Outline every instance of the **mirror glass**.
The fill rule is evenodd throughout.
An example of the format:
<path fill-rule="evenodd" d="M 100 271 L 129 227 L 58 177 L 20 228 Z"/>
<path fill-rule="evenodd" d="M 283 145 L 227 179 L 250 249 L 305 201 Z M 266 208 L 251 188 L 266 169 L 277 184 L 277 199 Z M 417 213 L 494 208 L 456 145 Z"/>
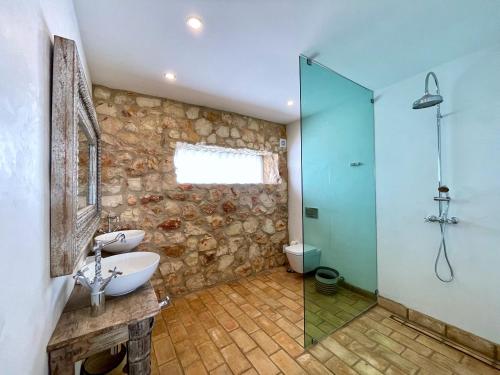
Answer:
<path fill-rule="evenodd" d="M 95 147 L 91 138 L 88 133 L 84 123 L 81 119 L 79 119 L 78 126 L 78 211 L 88 206 L 95 204 L 96 197 L 95 196 L 95 172 L 96 168 Z"/>

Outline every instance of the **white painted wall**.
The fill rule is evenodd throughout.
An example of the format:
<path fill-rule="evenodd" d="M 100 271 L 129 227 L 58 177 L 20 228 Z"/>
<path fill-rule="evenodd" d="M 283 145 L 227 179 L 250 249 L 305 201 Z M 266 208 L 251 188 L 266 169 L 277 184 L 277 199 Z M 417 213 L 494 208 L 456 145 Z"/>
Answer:
<path fill-rule="evenodd" d="M 0 55 L 2 59 L 0 66 L 0 229 L 2 263 L 0 262 L 0 353 L 1 374 L 46 374 L 48 370 L 46 346 L 73 285 L 71 278 L 65 277 L 51 279 L 49 273 L 49 210 L 50 206 L 49 167 L 50 163 L 51 47 L 52 34 L 56 34 L 76 40 L 83 61 L 84 56 L 72 0 L 17 0 L 1 2 L 0 23 Z"/>
<path fill-rule="evenodd" d="M 500 157 L 500 45 L 432 68 L 439 78 L 444 101 L 442 105 L 443 119 L 443 153 L 444 183 L 449 186 L 452 199 L 450 214 L 459 218 L 460 224 L 449 228 L 447 236 L 450 259 L 457 277 L 452 283 L 444 284 L 434 277 L 434 262 L 440 238 L 438 224 L 424 223 L 423 218 L 429 214 L 437 214 L 437 205 L 432 199 L 437 189 L 435 109 L 411 110 L 411 103 L 423 94 L 425 72 L 378 91 L 375 96 L 377 208 L 378 232 L 378 282 L 380 294 L 434 317 L 496 342 L 500 342 L 500 176 L 498 165 Z"/>
<path fill-rule="evenodd" d="M 287 148 L 288 182 L 288 221 L 289 237 L 290 241 L 294 241 L 302 242 L 302 237 L 303 233 L 302 228 L 302 193 L 301 170 L 301 143 L 300 120 L 287 125 Z"/>

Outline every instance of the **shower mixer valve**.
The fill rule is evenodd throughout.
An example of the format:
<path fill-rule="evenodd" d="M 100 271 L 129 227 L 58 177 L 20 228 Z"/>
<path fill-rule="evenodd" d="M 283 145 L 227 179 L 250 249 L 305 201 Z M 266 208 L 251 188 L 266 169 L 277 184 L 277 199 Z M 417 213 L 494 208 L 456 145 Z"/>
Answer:
<path fill-rule="evenodd" d="M 443 185 L 438 188 L 439 196 L 434 196 L 434 201 L 439 202 L 439 216 L 433 215 L 429 215 L 424 218 L 425 222 L 444 224 L 458 224 L 459 220 L 455 217 L 448 218 L 448 212 L 449 206 L 451 199 L 449 195 L 449 188 Z"/>
<path fill-rule="evenodd" d="M 459 221 L 458 218 L 454 217 L 448 218 L 443 216 L 439 217 L 434 215 L 430 215 L 424 218 L 425 222 L 437 223 L 444 224 L 458 224 Z"/>

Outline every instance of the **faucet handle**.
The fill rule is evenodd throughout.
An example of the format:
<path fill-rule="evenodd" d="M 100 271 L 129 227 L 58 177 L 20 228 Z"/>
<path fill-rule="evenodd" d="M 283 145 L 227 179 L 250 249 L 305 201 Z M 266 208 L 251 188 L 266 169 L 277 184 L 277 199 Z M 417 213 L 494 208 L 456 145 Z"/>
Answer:
<path fill-rule="evenodd" d="M 110 273 L 111 271 L 111 275 L 108 278 L 104 279 L 102 285 L 101 283 L 100 291 L 104 291 L 106 287 L 111 281 L 114 278 L 123 273 L 119 271 L 118 272 L 116 265 L 113 270 L 109 270 Z"/>
<path fill-rule="evenodd" d="M 111 270 L 111 269 L 107 271 L 113 274 L 114 275 L 121 275 L 124 273 L 122 272 L 117 270 L 115 266 L 113 270 Z"/>

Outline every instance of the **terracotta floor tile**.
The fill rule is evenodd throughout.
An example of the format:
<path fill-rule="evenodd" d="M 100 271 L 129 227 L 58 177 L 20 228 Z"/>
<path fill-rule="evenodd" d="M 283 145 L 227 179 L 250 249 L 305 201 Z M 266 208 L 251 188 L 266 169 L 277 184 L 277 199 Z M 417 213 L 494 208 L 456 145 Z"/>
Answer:
<path fill-rule="evenodd" d="M 239 324 L 242 329 L 249 334 L 259 330 L 259 326 L 254 322 L 255 321 L 245 314 L 243 314 L 235 318 Z"/>
<path fill-rule="evenodd" d="M 243 314 L 243 311 L 233 302 L 229 302 L 229 303 L 222 305 L 225 310 L 234 318 L 235 318 Z"/>
<path fill-rule="evenodd" d="M 412 375 L 443 375 L 447 374 L 468 375 L 497 375 L 498 371 L 445 345 L 391 319 L 391 313 L 378 305 L 345 325 L 345 321 L 370 306 L 371 301 L 349 290 L 342 288 L 333 296 L 320 295 L 315 291 L 314 283 L 306 283 L 306 312 L 304 321 L 302 280 L 300 275 L 287 273 L 283 268 L 223 284 L 173 299 L 172 306 L 162 311 L 153 328 L 152 361 L 152 375 L 201 374 L 279 374 L 320 374 L 353 375 L 357 374 Z M 319 339 L 320 343 L 303 350 L 304 337 L 308 343 Z M 332 333 L 339 326 L 344 327 Z"/>
<path fill-rule="evenodd" d="M 162 375 L 180 375 L 184 374 L 179 363 L 176 359 L 173 361 L 169 362 L 159 367 L 159 374 Z"/>
<path fill-rule="evenodd" d="M 187 326 L 187 325 L 191 325 L 199 321 L 196 313 L 192 310 L 190 309 L 188 310 L 183 312 L 179 314 L 178 315 L 178 321 Z"/>
<path fill-rule="evenodd" d="M 257 371 L 253 368 L 252 368 L 248 370 L 243 373 L 242 375 L 259 375 L 259 373 L 257 373 Z"/>
<path fill-rule="evenodd" d="M 172 306 L 169 307 L 161 311 L 161 315 L 165 322 L 168 322 L 172 320 L 176 319 L 177 315 L 177 311 L 176 307 Z"/>
<path fill-rule="evenodd" d="M 250 363 L 248 361 L 241 352 L 235 344 L 230 344 L 222 349 L 221 352 L 226 362 L 232 371 L 236 374 L 240 374 L 251 367 Z"/>
<path fill-rule="evenodd" d="M 193 342 L 194 345 L 197 346 L 205 342 L 210 341 L 210 337 L 209 337 L 205 328 L 199 323 L 195 323 L 195 324 L 187 326 L 185 326 L 186 331 L 187 331 L 189 336 L 189 340 Z"/>
<path fill-rule="evenodd" d="M 429 356 L 432 354 L 432 350 L 428 347 L 416 341 L 416 340 L 402 334 L 398 331 L 394 331 L 389 337 L 396 341 L 405 346 L 410 348 L 416 352 L 424 356 Z"/>
<path fill-rule="evenodd" d="M 394 352 L 379 344 L 373 351 L 393 364 L 388 368 L 394 367 L 402 372 L 406 374 L 414 374 L 419 371 L 419 367 L 414 363 Z M 397 372 L 394 368 L 392 372 Z"/>
<path fill-rule="evenodd" d="M 175 350 L 178 358 L 183 368 L 187 368 L 190 364 L 200 359 L 198 354 L 193 343 L 188 340 L 185 340 L 174 344 Z"/>
<path fill-rule="evenodd" d="M 241 305 L 246 303 L 246 299 L 237 293 L 231 293 L 227 296 L 237 305 Z M 241 290 L 241 286 L 237 289 Z"/>
<path fill-rule="evenodd" d="M 186 330 L 183 324 L 177 321 L 167 323 L 167 327 L 171 338 L 174 343 L 181 341 L 182 341 L 188 338 L 188 335 Z"/>
<path fill-rule="evenodd" d="M 158 338 L 162 336 L 168 335 L 168 332 L 166 324 L 161 315 L 159 315 L 155 318 L 153 327 L 152 336 L 153 340 Z"/>
<path fill-rule="evenodd" d="M 303 334 L 303 329 L 299 329 L 298 327 L 291 323 L 286 319 L 284 318 L 279 318 L 275 323 L 275 324 L 292 337 L 295 338 Z"/>
<path fill-rule="evenodd" d="M 240 307 L 249 317 L 253 319 L 261 315 L 261 312 L 256 308 L 252 305 L 248 303 L 246 303 L 240 306 Z"/>
<path fill-rule="evenodd" d="M 300 321 L 303 320 L 303 313 L 298 314 L 293 310 L 292 310 L 285 306 L 283 306 L 277 309 L 277 310 L 282 316 L 286 318 L 291 322 L 295 324 Z M 302 328 L 303 328 L 303 323 L 301 324 Z"/>
<path fill-rule="evenodd" d="M 274 375 L 279 373 L 279 369 L 275 365 L 263 351 L 259 348 L 255 348 L 246 354 L 247 359 L 250 361 L 257 371 L 257 372 L 261 374 L 265 374 Z"/>
<path fill-rule="evenodd" d="M 279 348 L 278 344 L 268 335 L 264 331 L 260 330 L 251 334 L 251 336 L 266 354 L 269 355 L 277 351 Z"/>
<path fill-rule="evenodd" d="M 410 338 L 411 339 L 415 339 L 419 334 L 418 332 L 414 330 L 409 328 L 398 322 L 388 318 L 384 318 L 381 322 L 384 326 L 385 325 L 395 331 Z"/>
<path fill-rule="evenodd" d="M 337 341 L 331 337 L 328 337 L 321 341 L 322 345 L 342 360 L 347 364 L 351 366 L 359 360 L 359 357 L 355 354 L 343 346 Z"/>
<path fill-rule="evenodd" d="M 206 342 L 196 347 L 205 366 L 209 371 L 215 369 L 225 363 L 224 362 L 223 358 L 216 346 L 211 342 Z"/>
<path fill-rule="evenodd" d="M 208 334 L 212 340 L 218 348 L 221 348 L 228 345 L 232 343 L 232 341 L 230 337 L 227 333 L 221 326 L 217 326 L 208 330 Z"/>
<path fill-rule="evenodd" d="M 439 342 L 438 341 L 424 335 L 421 335 L 417 337 L 416 341 L 428 347 L 434 351 L 438 352 L 446 356 L 451 359 L 456 361 L 460 361 L 464 355 L 464 354 Z"/>
<path fill-rule="evenodd" d="M 439 353 L 432 353 L 431 360 L 435 363 L 451 371 L 456 374 L 461 375 L 474 375 L 478 373 L 468 368 L 463 366 L 463 364 L 457 362 Z"/>
<path fill-rule="evenodd" d="M 157 362 L 159 366 L 160 366 L 176 358 L 176 354 L 174 348 L 170 339 L 170 337 L 165 337 L 167 338 L 162 338 L 153 342 L 152 344 L 154 349 L 154 354 Z"/>
<path fill-rule="evenodd" d="M 366 334 L 370 339 L 380 344 L 385 346 L 391 350 L 399 354 L 403 352 L 405 350 L 405 346 L 402 345 L 394 340 L 383 334 L 382 334 L 375 330 L 370 330 L 366 332 Z"/>
<path fill-rule="evenodd" d="M 202 311 L 204 312 L 200 312 L 197 316 L 197 322 L 200 322 L 206 329 L 211 328 L 219 324 L 210 311 Z"/>
<path fill-rule="evenodd" d="M 322 363 L 324 363 L 334 355 L 328 350 L 320 343 L 317 343 L 319 344 L 313 346 L 308 349 L 308 351 Z"/>
<path fill-rule="evenodd" d="M 251 350 L 257 346 L 257 345 L 253 339 L 244 331 L 240 328 L 229 333 L 229 334 L 238 347 L 245 353 Z"/>
<path fill-rule="evenodd" d="M 383 375 L 383 373 L 379 371 L 363 360 L 361 360 L 354 365 L 354 368 L 359 374 L 364 375 Z"/>
<path fill-rule="evenodd" d="M 369 328 L 373 330 L 375 330 L 384 335 L 389 336 L 392 332 L 392 330 L 388 327 L 372 319 L 365 316 L 362 316 L 357 320 L 361 323 L 365 325 Z"/>
<path fill-rule="evenodd" d="M 402 358 L 403 357 L 414 363 L 420 367 L 424 371 L 430 374 L 437 375 L 441 375 L 452 374 L 452 372 L 441 366 L 433 362 L 429 358 L 422 356 L 415 352 L 410 349 L 406 349 L 402 354 Z"/>
<path fill-rule="evenodd" d="M 334 355 L 332 357 L 327 360 L 324 364 L 324 365 L 336 375 L 358 375 L 358 374 L 352 367 L 347 365 L 346 363 L 339 358 Z"/>
<path fill-rule="evenodd" d="M 499 371 L 473 358 L 465 355 L 461 362 L 462 365 L 468 369 L 474 372 L 475 371 L 477 375 L 478 374 L 485 375 L 498 375 Z"/>
<path fill-rule="evenodd" d="M 334 338 L 336 340 L 341 344 L 346 347 L 351 344 L 354 340 L 355 339 L 350 336 L 349 336 L 344 332 L 347 332 L 343 329 L 341 330 L 339 330 L 330 335 L 330 337 Z M 372 346 L 372 347 L 376 345 L 377 344 L 373 345 Z"/>
<path fill-rule="evenodd" d="M 287 297 L 283 297 L 279 299 L 279 303 L 280 302 L 284 305 L 293 310 L 296 309 L 300 308 L 300 305 L 296 302 L 291 299 Z"/>
<path fill-rule="evenodd" d="M 222 326 L 223 326 L 226 331 L 231 331 L 236 329 L 240 326 L 239 325 L 236 320 L 235 320 L 227 313 L 222 313 L 215 317 Z"/>
<path fill-rule="evenodd" d="M 257 325 L 258 324 L 268 335 L 272 336 L 276 334 L 281 331 L 279 327 L 273 322 L 271 320 L 264 316 L 260 316 L 256 318 Z"/>
<path fill-rule="evenodd" d="M 379 371 L 383 372 L 389 367 L 390 363 L 383 357 L 369 348 L 367 348 L 358 342 L 354 341 L 348 347 L 349 350 L 354 353 L 372 366 Z"/>
<path fill-rule="evenodd" d="M 289 355 L 295 358 L 304 352 L 304 348 L 297 343 L 294 339 L 284 332 L 281 332 L 271 337 L 289 354 Z"/>
<path fill-rule="evenodd" d="M 284 350 L 280 350 L 274 354 L 270 357 L 272 361 L 276 364 L 283 373 L 287 375 L 297 375 L 306 374 L 303 368 L 300 367 L 297 362 L 290 357 Z"/>
<path fill-rule="evenodd" d="M 404 372 L 398 368 L 391 365 L 386 371 L 385 375 L 405 375 L 408 373 Z"/>
<path fill-rule="evenodd" d="M 268 304 L 264 304 L 259 307 L 259 308 L 263 315 L 269 319 L 274 322 L 282 317 L 281 314 L 278 313 L 276 308 L 274 308 Z M 265 300 L 268 302 L 270 301 Z"/>
<path fill-rule="evenodd" d="M 358 341 L 361 344 L 368 348 L 374 348 L 378 344 L 369 338 L 364 334 L 348 326 L 341 329 L 341 332 L 346 334 L 354 340 Z"/>
<path fill-rule="evenodd" d="M 210 371 L 210 375 L 230 375 L 234 374 L 232 372 L 226 364 L 223 365 L 214 370 Z"/>
<path fill-rule="evenodd" d="M 191 364 L 185 369 L 185 375 L 203 375 L 208 374 L 208 373 L 203 364 L 201 361 L 196 361 Z"/>
<path fill-rule="evenodd" d="M 301 356 L 297 358 L 297 362 L 305 369 L 307 374 L 313 375 L 317 375 L 334 374 L 318 361 L 309 353 L 306 353 Z"/>

